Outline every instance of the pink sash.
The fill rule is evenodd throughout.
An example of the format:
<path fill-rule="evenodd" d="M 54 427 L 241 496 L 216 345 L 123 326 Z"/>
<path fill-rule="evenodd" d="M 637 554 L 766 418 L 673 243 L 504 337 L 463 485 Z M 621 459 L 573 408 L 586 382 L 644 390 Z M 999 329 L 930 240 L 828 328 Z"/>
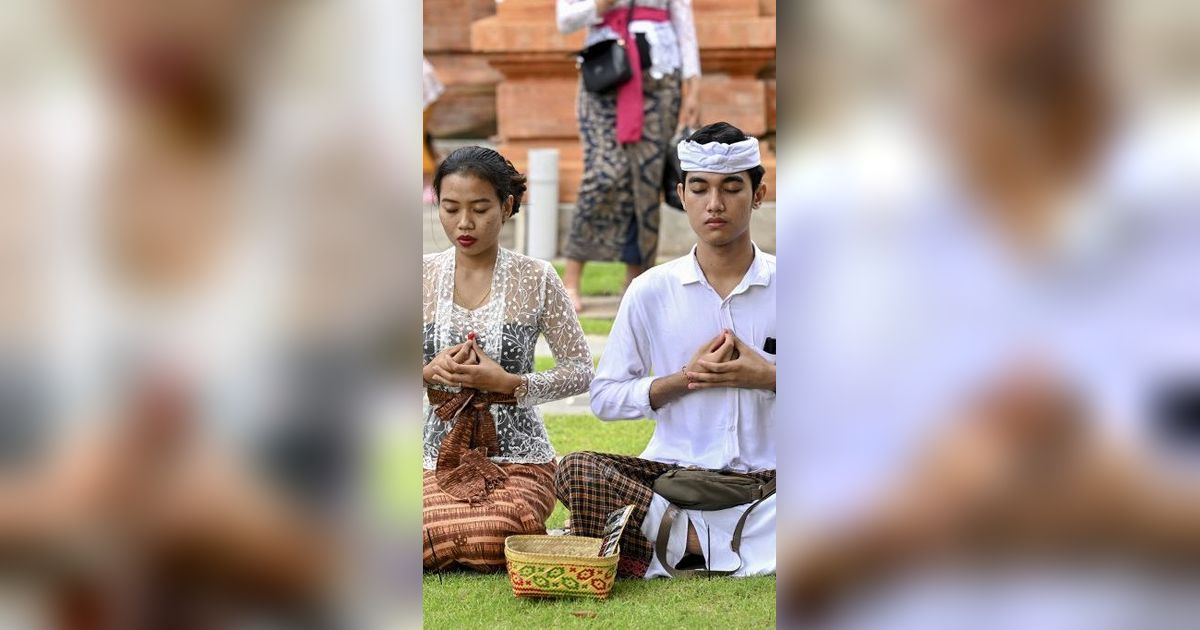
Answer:
<path fill-rule="evenodd" d="M 645 21 L 665 22 L 669 20 L 669 11 L 646 7 L 635 7 L 631 13 L 628 8 L 612 9 L 603 16 L 603 23 L 614 31 L 624 41 L 632 72 L 632 78 L 618 88 L 616 121 L 618 143 L 625 144 L 641 142 L 644 118 L 644 106 L 641 62 L 639 49 L 629 31 L 629 23 L 634 20 Z"/>

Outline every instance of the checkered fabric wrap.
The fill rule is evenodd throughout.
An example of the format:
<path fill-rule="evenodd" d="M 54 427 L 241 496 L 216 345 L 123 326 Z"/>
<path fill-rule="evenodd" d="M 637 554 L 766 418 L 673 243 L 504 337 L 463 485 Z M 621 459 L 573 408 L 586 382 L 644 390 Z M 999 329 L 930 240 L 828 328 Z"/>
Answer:
<path fill-rule="evenodd" d="M 609 512 L 633 503 L 635 508 L 622 536 L 618 574 L 624 577 L 643 577 L 646 573 L 653 555 L 653 542 L 642 535 L 641 528 L 653 495 L 652 486 L 655 479 L 662 474 L 679 466 L 628 456 L 590 452 L 576 452 L 568 455 L 561 460 L 556 478 L 556 495 L 570 511 L 572 535 L 598 537 L 602 534 Z M 752 475 L 766 481 L 775 476 L 775 471 L 763 471 Z"/>

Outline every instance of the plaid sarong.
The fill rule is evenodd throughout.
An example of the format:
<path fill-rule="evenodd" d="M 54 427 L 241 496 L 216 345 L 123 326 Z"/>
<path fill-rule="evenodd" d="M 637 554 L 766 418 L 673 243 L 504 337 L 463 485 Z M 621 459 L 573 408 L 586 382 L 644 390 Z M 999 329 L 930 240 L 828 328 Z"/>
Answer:
<path fill-rule="evenodd" d="M 662 474 L 680 466 L 628 456 L 583 451 L 569 454 L 560 461 L 555 483 L 557 497 L 570 511 L 571 533 L 575 535 L 601 537 L 609 512 L 633 503 L 635 508 L 621 538 L 618 574 L 624 577 L 642 578 L 648 570 L 653 554 L 653 542 L 642 535 L 641 528 L 653 495 L 652 487 L 655 479 Z M 775 477 L 775 471 L 763 471 L 749 474 L 765 482 Z"/>

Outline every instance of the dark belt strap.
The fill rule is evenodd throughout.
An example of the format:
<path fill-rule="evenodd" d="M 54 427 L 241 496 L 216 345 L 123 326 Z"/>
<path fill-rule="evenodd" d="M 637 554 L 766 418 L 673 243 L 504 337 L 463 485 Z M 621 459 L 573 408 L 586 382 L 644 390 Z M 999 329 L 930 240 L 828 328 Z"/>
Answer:
<path fill-rule="evenodd" d="M 679 507 L 673 504 L 669 504 L 660 523 L 655 543 L 655 553 L 661 565 L 672 577 L 725 576 L 732 575 L 742 567 L 743 563 L 740 553 L 740 545 L 745 524 L 749 516 L 755 508 L 768 498 L 776 493 L 776 479 L 772 479 L 763 486 L 762 496 L 751 504 L 743 513 L 736 524 L 731 543 L 731 549 L 738 558 L 738 566 L 731 570 L 677 569 L 667 561 L 667 546 L 674 521 L 681 511 Z"/>

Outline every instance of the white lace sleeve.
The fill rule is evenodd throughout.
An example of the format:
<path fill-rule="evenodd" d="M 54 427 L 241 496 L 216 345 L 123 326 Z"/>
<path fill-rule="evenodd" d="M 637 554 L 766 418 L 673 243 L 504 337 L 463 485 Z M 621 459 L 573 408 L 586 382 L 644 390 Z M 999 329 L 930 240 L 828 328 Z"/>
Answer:
<path fill-rule="evenodd" d="M 595 0 L 557 0 L 556 11 L 556 18 L 559 31 L 563 34 L 569 34 L 586 27 L 595 22 L 598 18 Z"/>
<path fill-rule="evenodd" d="M 671 22 L 676 34 L 682 62 L 682 78 L 687 79 L 701 75 L 700 59 L 691 0 L 671 0 L 670 7 Z"/>
<path fill-rule="evenodd" d="M 594 372 L 591 354 L 584 333 L 561 280 L 551 265 L 546 264 L 545 278 L 543 284 L 542 307 L 538 323 L 540 332 L 547 340 L 557 365 L 549 370 L 529 374 L 528 395 L 519 402 L 520 406 L 529 407 L 579 394 L 588 391 Z"/>

